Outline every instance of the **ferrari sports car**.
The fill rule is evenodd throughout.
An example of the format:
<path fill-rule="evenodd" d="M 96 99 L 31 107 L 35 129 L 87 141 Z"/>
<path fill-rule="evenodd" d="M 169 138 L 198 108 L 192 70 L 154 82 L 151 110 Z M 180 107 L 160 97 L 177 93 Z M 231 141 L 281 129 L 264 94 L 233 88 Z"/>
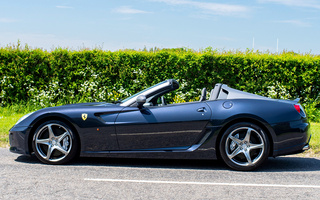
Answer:
<path fill-rule="evenodd" d="M 308 130 L 309 126 L 305 112 L 297 100 L 277 100 L 233 89 L 224 84 L 216 84 L 211 91 L 208 100 L 205 87 L 202 91 L 199 101 L 183 103 L 167 103 L 166 98 L 170 92 L 179 88 L 179 83 L 175 80 L 169 79 L 144 90 L 124 100 L 113 103 L 84 103 L 45 108 L 26 115 L 15 124 L 9 132 L 10 148 L 11 152 L 23 154 L 34 154 L 42 162 L 48 164 L 64 164 L 77 156 L 92 157 L 150 158 L 181 159 L 221 159 L 231 168 L 237 170 L 252 170 L 258 167 L 269 157 L 298 153 L 308 149 L 311 136 Z"/>

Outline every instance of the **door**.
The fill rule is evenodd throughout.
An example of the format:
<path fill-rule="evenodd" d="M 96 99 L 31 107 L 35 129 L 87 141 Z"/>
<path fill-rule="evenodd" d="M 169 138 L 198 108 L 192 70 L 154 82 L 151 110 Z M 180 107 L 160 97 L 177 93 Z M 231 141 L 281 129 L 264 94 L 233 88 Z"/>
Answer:
<path fill-rule="evenodd" d="M 141 109 L 134 107 L 128 107 L 123 109 L 116 120 L 116 131 L 120 150 L 156 150 L 160 148 L 169 150 L 176 148 L 187 148 L 196 143 L 200 139 L 204 132 L 203 131 L 211 116 L 211 110 L 205 102 L 193 102 L 191 103 L 175 104 L 163 106 L 145 107 Z"/>

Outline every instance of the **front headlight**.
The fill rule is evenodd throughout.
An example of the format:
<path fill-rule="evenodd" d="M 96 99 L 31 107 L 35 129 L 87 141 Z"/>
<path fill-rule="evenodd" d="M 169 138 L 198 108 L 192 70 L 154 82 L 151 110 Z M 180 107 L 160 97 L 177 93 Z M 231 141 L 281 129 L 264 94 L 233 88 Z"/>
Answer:
<path fill-rule="evenodd" d="M 21 122 L 32 114 L 34 113 L 32 112 L 30 113 L 29 113 L 25 115 L 18 120 L 15 125 L 19 124 Z"/>

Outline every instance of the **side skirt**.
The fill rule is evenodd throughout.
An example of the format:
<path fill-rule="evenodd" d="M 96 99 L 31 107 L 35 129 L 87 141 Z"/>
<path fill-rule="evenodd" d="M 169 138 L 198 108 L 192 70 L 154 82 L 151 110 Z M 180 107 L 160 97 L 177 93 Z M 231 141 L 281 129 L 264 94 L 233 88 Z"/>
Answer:
<path fill-rule="evenodd" d="M 125 158 L 152 158 L 175 159 L 216 159 L 216 153 L 215 149 L 211 149 L 206 151 L 200 151 L 202 150 L 197 151 L 202 144 L 208 139 L 212 132 L 208 131 L 202 139 L 196 144 L 189 147 L 181 147 L 167 148 L 145 149 L 140 149 L 120 151 L 83 151 L 80 156 L 85 157 L 109 157 L 116 158 L 114 157 Z"/>

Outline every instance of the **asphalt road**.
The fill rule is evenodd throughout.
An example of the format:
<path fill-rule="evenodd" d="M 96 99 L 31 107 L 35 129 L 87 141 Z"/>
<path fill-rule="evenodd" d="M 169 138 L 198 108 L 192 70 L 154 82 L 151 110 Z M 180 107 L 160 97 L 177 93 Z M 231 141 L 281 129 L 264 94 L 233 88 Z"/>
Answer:
<path fill-rule="evenodd" d="M 320 158 L 305 158 L 290 156 L 286 157 L 270 158 L 264 166 L 253 172 L 242 172 L 232 171 L 219 161 L 171 160 L 112 159 L 100 158 L 80 158 L 67 165 L 55 166 L 42 164 L 33 156 L 29 157 L 11 153 L 6 148 L 0 148 L 0 199 L 207 199 L 283 199 L 320 199 Z"/>

